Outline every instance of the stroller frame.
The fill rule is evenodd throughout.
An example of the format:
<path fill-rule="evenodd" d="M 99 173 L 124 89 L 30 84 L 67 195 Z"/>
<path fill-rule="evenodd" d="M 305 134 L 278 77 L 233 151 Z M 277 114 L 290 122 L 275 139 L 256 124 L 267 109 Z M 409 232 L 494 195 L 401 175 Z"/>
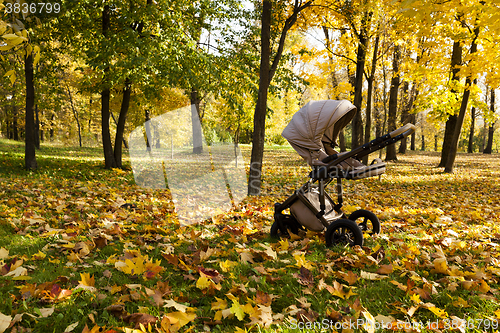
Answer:
<path fill-rule="evenodd" d="M 414 133 L 416 128 L 412 123 L 406 125 L 390 133 L 375 139 L 346 153 L 330 155 L 322 160 L 325 166 L 314 166 L 309 176 L 311 178 L 282 203 L 275 203 L 274 223 L 271 229 L 271 236 L 276 237 L 280 234 L 287 235 L 289 230 L 296 234 L 303 227 L 292 214 L 284 214 L 283 211 L 289 208 L 298 201 L 302 202 L 322 224 L 327 230 L 325 235 L 327 247 L 337 243 L 362 246 L 363 242 L 363 236 L 362 231 L 368 230 L 367 219 L 372 223 L 372 233 L 380 233 L 380 223 L 377 217 L 372 212 L 365 210 L 359 210 L 353 213 L 348 219 L 342 210 L 343 200 L 342 179 L 354 179 L 361 174 L 342 169 L 339 164 L 347 159 L 352 158 L 359 160 L 363 157 L 397 142 Z M 336 178 L 337 204 L 324 189 Z M 313 205 L 305 195 L 312 192 L 312 188 L 318 188 L 319 209 Z M 376 172 L 377 165 L 364 167 L 361 173 Z M 362 216 L 365 220 L 358 225 L 353 221 Z M 333 208 L 326 212 L 327 205 Z M 384 169 L 386 164 L 381 164 Z"/>

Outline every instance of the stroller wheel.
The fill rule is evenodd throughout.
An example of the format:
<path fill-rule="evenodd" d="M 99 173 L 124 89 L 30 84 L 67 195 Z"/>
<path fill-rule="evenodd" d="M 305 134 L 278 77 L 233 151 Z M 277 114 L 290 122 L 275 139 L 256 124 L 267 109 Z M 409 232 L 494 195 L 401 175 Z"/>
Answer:
<path fill-rule="evenodd" d="M 381 225 L 379 220 L 377 216 L 373 212 L 366 210 L 356 210 L 349 216 L 349 220 L 354 221 L 359 227 L 363 232 L 367 232 L 371 235 L 375 234 L 379 234 L 381 229 Z"/>
<path fill-rule="evenodd" d="M 334 245 L 348 245 L 353 246 L 357 245 L 362 246 L 363 244 L 363 235 L 361 230 L 356 223 L 348 219 L 338 219 L 340 220 L 333 221 L 328 227 L 325 234 L 325 239 L 327 247 L 330 247 Z"/>
<path fill-rule="evenodd" d="M 271 227 L 270 232 L 270 236 L 273 238 L 280 238 L 281 231 L 280 230 L 279 226 L 277 222 L 274 222 Z"/>
<path fill-rule="evenodd" d="M 274 222 L 271 227 L 270 232 L 270 236 L 273 238 L 290 237 L 289 231 L 294 234 L 299 234 L 299 231 L 305 230 L 295 219 L 288 216 L 284 218 Z"/>

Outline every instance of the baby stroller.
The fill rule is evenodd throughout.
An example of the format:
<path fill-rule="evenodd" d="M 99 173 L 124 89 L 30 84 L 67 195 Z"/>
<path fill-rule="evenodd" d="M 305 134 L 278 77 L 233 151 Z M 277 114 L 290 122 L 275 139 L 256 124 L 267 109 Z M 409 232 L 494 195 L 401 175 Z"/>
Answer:
<path fill-rule="evenodd" d="M 304 228 L 321 233 L 326 228 L 325 237 L 326 245 L 331 246 L 336 244 L 363 245 L 363 232 L 375 234 L 380 232 L 380 222 L 375 214 L 367 210 L 358 210 L 354 212 L 347 218 L 342 211 L 343 200 L 342 195 L 342 179 L 360 179 L 380 175 L 385 172 L 386 164 L 379 159 L 375 159 L 368 167 L 359 161 L 364 156 L 390 145 L 412 134 L 416 129 L 414 125 L 408 124 L 390 133 L 373 140 L 348 152 L 338 153 L 334 150 L 339 133 L 353 118 L 356 112 L 356 107 L 347 100 L 326 100 L 310 102 L 295 113 L 291 121 L 283 131 L 282 136 L 286 138 L 299 155 L 305 159 L 312 168 L 308 181 L 293 194 L 282 203 L 275 203 L 274 221 L 270 232 L 272 237 L 288 236 L 289 231 L 297 235 Z M 325 189 L 334 179 L 336 180 L 337 198 L 337 204 L 330 196 Z M 286 209 L 290 209 L 290 214 L 283 213 Z"/>

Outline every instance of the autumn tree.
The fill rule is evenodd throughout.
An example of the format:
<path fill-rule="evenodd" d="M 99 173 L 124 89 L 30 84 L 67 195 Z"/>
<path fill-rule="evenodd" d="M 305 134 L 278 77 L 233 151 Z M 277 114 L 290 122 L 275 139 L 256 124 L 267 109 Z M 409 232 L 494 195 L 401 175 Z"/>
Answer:
<path fill-rule="evenodd" d="M 40 50 L 38 46 L 33 46 L 29 36 L 33 34 L 32 29 L 27 29 L 22 21 L 18 20 L 21 18 L 20 12 L 16 13 L 11 7 L 4 5 L 1 0 L 0 8 L 11 8 L 10 13 L 10 24 L 0 19 L 0 52 L 5 51 L 12 52 L 18 54 L 23 60 L 25 84 L 25 168 L 29 170 L 35 170 L 38 168 L 35 149 L 36 142 L 35 135 L 35 121 L 34 117 L 35 111 L 34 67 L 33 66 L 40 60 Z M 4 74 L 10 77 L 13 84 L 16 79 L 14 69 L 11 69 Z M 8 13 L 7 9 L 4 13 Z M 12 3 L 7 4 L 12 6 Z M 23 16 L 28 16 L 28 13 Z"/>
<path fill-rule="evenodd" d="M 270 85 L 279 65 L 283 52 L 287 35 L 296 22 L 300 13 L 305 9 L 311 6 L 314 0 L 305 1 L 299 0 L 295 0 L 292 7 L 285 4 L 281 8 L 279 3 L 275 3 L 269 0 L 264 0 L 262 4 L 261 15 L 261 38 L 260 53 L 261 57 L 259 74 L 260 74 L 258 95 L 254 115 L 254 126 L 253 131 L 250 170 L 248 185 L 248 195 L 259 195 L 261 188 L 262 164 L 264 150 L 265 136 L 265 123 L 267 112 L 267 106 L 268 92 Z M 277 48 L 272 50 L 271 43 L 273 37 L 278 37 Z M 281 15 L 287 15 L 282 24 L 279 19 Z"/>
<path fill-rule="evenodd" d="M 496 121 L 491 121 L 488 128 L 488 137 L 486 146 L 483 152 L 485 154 L 491 154 L 492 152 L 493 141 L 493 137 L 495 129 L 495 125 Z M 495 112 L 495 89 L 491 89 L 490 104 L 490 110 L 493 115 Z"/>

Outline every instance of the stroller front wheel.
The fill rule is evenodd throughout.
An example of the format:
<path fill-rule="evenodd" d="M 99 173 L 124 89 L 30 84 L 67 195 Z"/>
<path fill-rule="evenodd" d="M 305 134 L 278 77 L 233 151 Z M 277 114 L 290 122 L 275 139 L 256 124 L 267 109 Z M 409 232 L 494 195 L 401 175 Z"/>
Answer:
<path fill-rule="evenodd" d="M 375 234 L 379 234 L 381 229 L 381 225 L 379 220 L 377 216 L 372 212 L 364 209 L 354 211 L 349 217 L 349 220 L 354 221 L 359 227 L 363 232 L 367 232 L 372 235 Z"/>
<path fill-rule="evenodd" d="M 363 235 L 361 230 L 356 223 L 348 219 L 340 219 L 335 221 L 334 221 L 328 226 L 325 234 L 325 238 L 326 246 L 330 247 L 334 245 L 348 245 L 353 246 L 357 245 L 362 246 L 363 244 Z"/>

